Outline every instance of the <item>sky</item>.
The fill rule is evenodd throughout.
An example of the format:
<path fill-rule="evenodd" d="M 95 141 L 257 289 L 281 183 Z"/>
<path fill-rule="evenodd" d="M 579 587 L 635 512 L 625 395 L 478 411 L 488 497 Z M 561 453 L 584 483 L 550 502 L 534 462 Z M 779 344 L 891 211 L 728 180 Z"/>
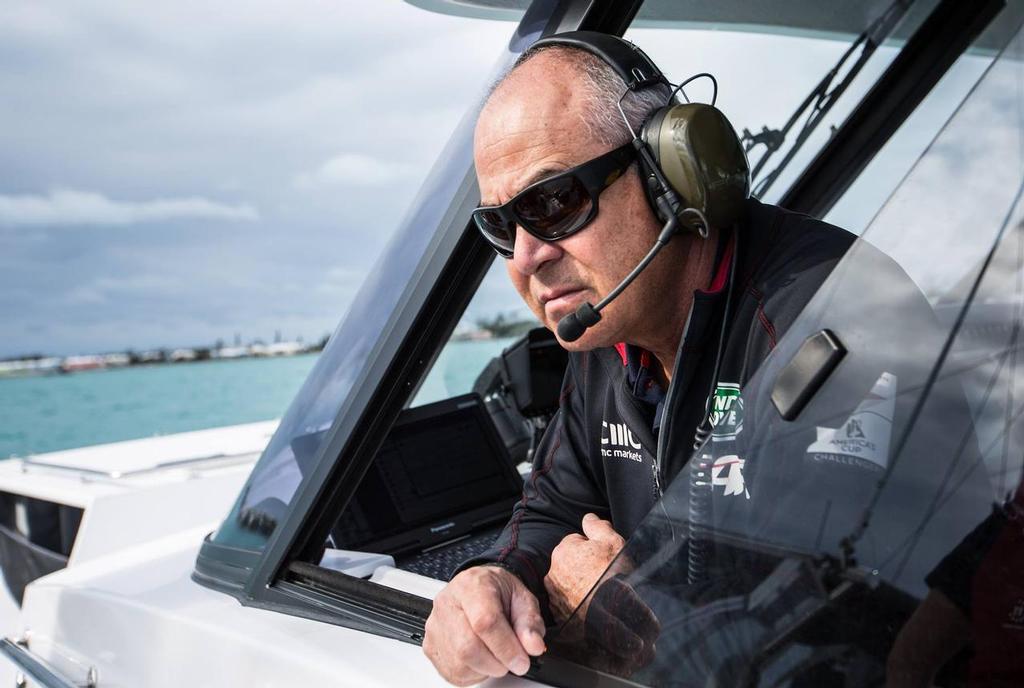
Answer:
<path fill-rule="evenodd" d="M 477 99 L 514 24 L 444 17 L 397 2 L 293 0 L 287 3 L 244 0 L 145 3 L 117 0 L 79 0 L 73 3 L 8 0 L 0 5 L 0 88 L 8 99 L 0 118 L 0 357 L 210 344 L 223 341 L 324 336 L 334 328 L 459 118 Z"/>
<path fill-rule="evenodd" d="M 0 90 L 7 98 L 0 121 L 0 358 L 193 346 L 282 338 L 316 340 L 335 328 L 458 121 L 482 96 L 515 24 L 437 15 L 396 0 L 369 3 L 352 0 L 231 0 L 155 3 L 126 0 L 78 0 L 72 3 L 7 0 L 0 4 Z M 738 131 L 780 126 L 845 50 L 848 40 L 707 31 L 632 28 L 626 35 L 641 45 L 675 81 L 702 70 L 718 76 L 719 103 Z M 981 71 L 976 65 L 934 98 L 935 108 L 895 141 L 829 219 L 855 232 L 864 228 Z M 896 53 L 883 47 L 799 155 L 794 167 L 806 162 Z M 522 307 L 515 299 L 497 262 L 466 318 Z M 690 92 L 698 99 L 710 96 L 705 84 Z"/>

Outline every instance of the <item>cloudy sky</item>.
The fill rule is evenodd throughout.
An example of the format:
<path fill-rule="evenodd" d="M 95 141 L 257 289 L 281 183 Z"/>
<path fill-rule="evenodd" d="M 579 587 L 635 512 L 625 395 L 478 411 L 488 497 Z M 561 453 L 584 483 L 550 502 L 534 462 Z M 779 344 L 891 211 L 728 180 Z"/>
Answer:
<path fill-rule="evenodd" d="M 361 279 L 397 223 L 451 129 L 478 94 L 514 25 L 443 17 L 396 2 L 324 0 L 141 3 L 128 0 L 81 0 L 71 3 L 8 0 L 0 5 L 0 88 L 7 96 L 0 120 L 0 357 L 40 351 L 54 354 L 207 343 L 275 336 L 315 338 L 333 330 Z"/>
<path fill-rule="evenodd" d="M 174 3 L 98 0 L 52 3 L 35 0 L 6 0 L 0 4 L 0 88 L 6 97 L 0 121 L 0 358 L 33 353 L 62 354 L 230 342 L 234 339 L 318 338 L 334 328 L 457 122 L 480 96 L 514 24 L 433 15 L 396 0 L 369 3 L 352 0 L 183 0 Z M 642 29 L 629 32 L 676 81 L 700 70 L 719 76 L 719 103 L 738 130 L 780 125 L 847 47 L 846 40 L 706 31 Z M 901 164 L 879 163 L 868 203 L 860 195 L 832 220 L 856 231 L 868 220 L 935 132 L 931 125 L 900 156 Z M 850 90 L 848 100 L 865 91 L 896 53 L 882 48 Z M 499 266 L 484 288 L 484 301 L 509 304 Z M 842 102 L 801 156 L 806 161 L 848 109 Z M 959 99 L 944 96 L 934 122 L 943 122 Z M 976 70 L 957 87 L 964 91 L 978 74 Z"/>

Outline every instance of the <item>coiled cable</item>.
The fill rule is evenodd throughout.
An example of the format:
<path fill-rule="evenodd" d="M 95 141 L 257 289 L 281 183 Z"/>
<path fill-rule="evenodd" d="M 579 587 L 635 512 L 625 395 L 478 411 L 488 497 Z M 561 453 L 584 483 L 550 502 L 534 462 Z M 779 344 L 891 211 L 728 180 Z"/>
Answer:
<path fill-rule="evenodd" d="M 735 284 L 736 267 L 739 261 L 739 229 L 733 226 L 733 254 L 726 289 L 726 298 L 713 371 L 702 417 L 695 430 L 693 449 L 695 453 L 691 458 L 688 508 L 689 512 L 688 527 L 689 533 L 687 571 L 687 582 L 692 585 L 705 579 L 710 542 L 707 535 L 711 529 L 705 524 L 711 523 L 713 452 L 703 450 L 714 430 L 710 418 L 716 392 L 731 309 L 732 294 Z"/>

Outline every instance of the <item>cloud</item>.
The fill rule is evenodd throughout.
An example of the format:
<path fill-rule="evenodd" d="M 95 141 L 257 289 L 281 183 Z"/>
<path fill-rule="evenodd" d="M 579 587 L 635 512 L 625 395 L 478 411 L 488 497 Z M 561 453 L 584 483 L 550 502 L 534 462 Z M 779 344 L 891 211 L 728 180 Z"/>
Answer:
<path fill-rule="evenodd" d="M 406 178 L 417 171 L 416 166 L 402 162 L 391 162 L 356 153 L 342 153 L 331 158 L 314 170 L 297 175 L 294 180 L 294 187 L 304 190 L 335 186 L 351 186 L 368 187 L 392 184 L 397 180 Z"/>
<path fill-rule="evenodd" d="M 49 195 L 0 195 L 0 226 L 19 227 L 45 226 L 130 225 L 171 220 L 200 219 L 231 221 L 255 221 L 259 219 L 258 211 L 248 204 L 232 205 L 220 203 L 201 197 L 188 197 L 157 199 L 138 202 L 113 200 L 99 193 L 68 189 L 50 190 Z"/>
<path fill-rule="evenodd" d="M 897 261 L 932 301 L 948 296 L 951 289 L 963 280 L 973 280 L 1005 221 L 1019 220 L 1022 212 L 1017 194 L 1024 180 L 1021 172 L 1024 155 L 1020 111 L 1024 100 L 1017 87 L 1021 69 L 1014 53 L 1019 44 L 993 64 L 944 126 L 864 232 L 865 239 Z"/>

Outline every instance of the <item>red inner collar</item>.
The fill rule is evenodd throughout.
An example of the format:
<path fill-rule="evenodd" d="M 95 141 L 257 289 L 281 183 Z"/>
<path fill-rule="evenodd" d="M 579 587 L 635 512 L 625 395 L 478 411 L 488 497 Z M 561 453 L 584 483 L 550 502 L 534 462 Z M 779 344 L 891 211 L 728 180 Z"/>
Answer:
<path fill-rule="evenodd" d="M 729 241 L 716 269 L 712 284 L 708 290 L 698 290 L 702 293 L 707 294 L 716 294 L 722 291 L 728 278 L 729 268 L 733 253 L 735 237 L 731 235 Z M 618 353 L 624 366 L 628 365 L 627 346 L 625 342 L 615 343 L 614 348 Z M 645 367 L 649 366 L 650 360 L 650 354 L 646 350 L 642 350 L 641 355 L 641 365 Z"/>
<path fill-rule="evenodd" d="M 729 241 L 716 269 L 715 275 L 709 290 L 700 290 L 704 293 L 709 294 L 714 294 L 720 292 L 724 287 L 728 277 L 730 263 L 733 253 L 735 237 L 731 235 Z"/>

